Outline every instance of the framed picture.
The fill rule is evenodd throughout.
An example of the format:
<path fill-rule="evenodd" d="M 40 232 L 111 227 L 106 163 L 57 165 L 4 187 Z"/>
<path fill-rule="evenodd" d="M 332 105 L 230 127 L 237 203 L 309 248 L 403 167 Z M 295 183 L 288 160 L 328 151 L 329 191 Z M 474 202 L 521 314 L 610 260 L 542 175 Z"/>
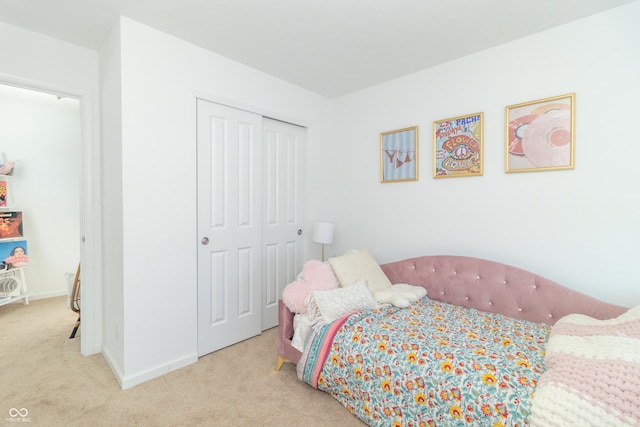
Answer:
<path fill-rule="evenodd" d="M 14 268 L 26 266 L 28 264 L 27 245 L 27 241 L 23 239 L 24 240 L 0 241 L 0 261 L 10 265 L 10 268 Z"/>
<path fill-rule="evenodd" d="M 7 205 L 7 196 L 8 198 L 7 189 L 7 182 L 5 181 L 0 181 L 0 207 L 6 207 Z"/>
<path fill-rule="evenodd" d="M 506 107 L 506 116 L 505 169 L 506 173 L 519 172 L 570 169 L 574 169 L 574 140 L 575 94 L 569 94 L 513 105 Z"/>
<path fill-rule="evenodd" d="M 380 171 L 382 183 L 408 181 L 418 181 L 418 127 L 415 126 L 387 132 L 380 133 Z"/>
<path fill-rule="evenodd" d="M 11 212 L 0 212 L 0 239 L 15 238 L 23 237 L 22 212 L 18 211 L 13 211 Z"/>
<path fill-rule="evenodd" d="M 439 178 L 448 177 L 481 176 L 483 172 L 483 112 L 468 115 L 455 117 L 434 122 L 433 128 L 434 152 L 434 165 L 433 178 Z"/>

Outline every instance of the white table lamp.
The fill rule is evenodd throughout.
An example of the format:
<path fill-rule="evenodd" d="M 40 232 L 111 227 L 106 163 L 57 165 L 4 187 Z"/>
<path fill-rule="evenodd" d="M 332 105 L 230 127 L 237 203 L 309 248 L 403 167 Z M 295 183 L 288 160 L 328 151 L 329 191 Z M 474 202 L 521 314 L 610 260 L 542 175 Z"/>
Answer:
<path fill-rule="evenodd" d="M 325 257 L 324 248 L 325 244 L 331 244 L 333 240 L 334 224 L 329 222 L 321 221 L 317 221 L 314 226 L 313 239 L 314 242 L 322 244 L 322 260 L 324 263 Z"/>

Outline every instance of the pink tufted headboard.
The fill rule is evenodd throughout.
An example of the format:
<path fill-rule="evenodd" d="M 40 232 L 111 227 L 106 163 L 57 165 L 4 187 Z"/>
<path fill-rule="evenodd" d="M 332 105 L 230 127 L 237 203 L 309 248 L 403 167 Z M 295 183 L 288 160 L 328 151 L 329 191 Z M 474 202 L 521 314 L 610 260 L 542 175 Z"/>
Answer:
<path fill-rule="evenodd" d="M 381 265 L 381 267 L 392 283 L 405 283 L 422 286 L 427 289 L 427 295 L 430 299 L 491 312 L 499 313 L 516 318 L 552 324 L 565 315 L 578 312 L 599 319 L 613 318 L 628 310 L 628 308 L 607 303 L 570 289 L 548 279 L 518 268 L 492 261 L 471 257 L 439 255 L 417 257 Z M 302 354 L 290 345 L 293 334 L 293 315 L 280 299 L 279 306 L 278 359 L 277 370 L 285 360 L 296 364 Z"/>
<path fill-rule="evenodd" d="M 458 256 L 423 256 L 386 264 L 381 267 L 392 283 L 406 283 L 426 287 L 430 299 L 491 312 L 500 313 L 511 317 L 552 324 L 565 315 L 578 312 L 599 319 L 605 319 L 615 317 L 629 309 L 601 301 L 524 270 L 497 262 L 477 258 Z"/>

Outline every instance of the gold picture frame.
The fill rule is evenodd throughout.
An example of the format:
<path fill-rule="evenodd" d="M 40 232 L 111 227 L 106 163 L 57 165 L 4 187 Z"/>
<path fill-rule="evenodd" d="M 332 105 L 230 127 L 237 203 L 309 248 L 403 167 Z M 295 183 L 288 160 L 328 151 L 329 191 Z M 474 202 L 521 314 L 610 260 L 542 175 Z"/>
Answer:
<path fill-rule="evenodd" d="M 484 114 L 481 112 L 435 121 L 433 125 L 433 178 L 482 176 L 484 159 L 483 152 Z"/>
<path fill-rule="evenodd" d="M 575 93 L 563 95 L 507 106 L 505 113 L 505 173 L 574 169 L 575 129 Z"/>
<path fill-rule="evenodd" d="M 418 126 L 414 126 L 380 133 L 380 182 L 383 183 L 409 181 L 418 181 Z"/>

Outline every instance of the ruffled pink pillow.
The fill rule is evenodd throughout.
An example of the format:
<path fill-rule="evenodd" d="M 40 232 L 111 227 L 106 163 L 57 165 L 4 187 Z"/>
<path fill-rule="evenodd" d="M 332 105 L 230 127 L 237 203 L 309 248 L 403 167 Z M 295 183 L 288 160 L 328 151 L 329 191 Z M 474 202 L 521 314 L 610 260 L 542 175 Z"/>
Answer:
<path fill-rule="evenodd" d="M 305 263 L 301 272 L 297 280 L 287 285 L 283 291 L 282 298 L 285 305 L 294 313 L 306 313 L 307 310 L 304 302 L 308 294 L 313 290 L 328 290 L 338 288 L 338 282 L 330 266 L 318 260 L 310 260 Z"/>

